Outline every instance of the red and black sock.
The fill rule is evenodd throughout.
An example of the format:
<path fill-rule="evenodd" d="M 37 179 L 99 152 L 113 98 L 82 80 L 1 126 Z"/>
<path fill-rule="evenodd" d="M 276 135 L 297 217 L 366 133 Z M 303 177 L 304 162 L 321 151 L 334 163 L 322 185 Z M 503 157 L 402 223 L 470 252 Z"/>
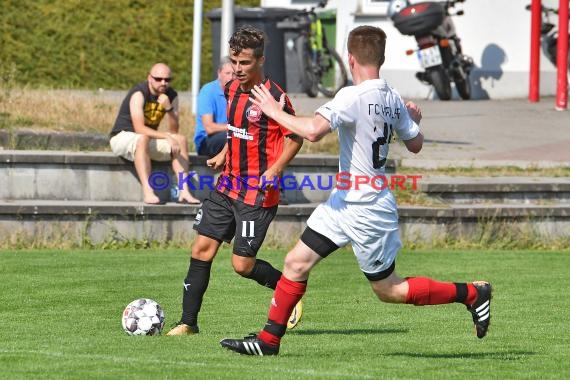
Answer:
<path fill-rule="evenodd" d="M 413 304 L 417 306 L 445 304 L 456 302 L 470 305 L 474 303 L 478 293 L 472 283 L 439 282 L 427 277 L 411 277 L 407 279 L 409 287 L 408 293 L 405 300 L 406 304 Z"/>
<path fill-rule="evenodd" d="M 277 284 L 268 314 L 268 321 L 263 329 L 258 335 L 259 339 L 271 345 L 279 345 L 281 338 L 285 333 L 288 320 L 295 306 L 302 298 L 306 291 L 307 282 L 298 282 L 289 280 L 282 275 Z"/>

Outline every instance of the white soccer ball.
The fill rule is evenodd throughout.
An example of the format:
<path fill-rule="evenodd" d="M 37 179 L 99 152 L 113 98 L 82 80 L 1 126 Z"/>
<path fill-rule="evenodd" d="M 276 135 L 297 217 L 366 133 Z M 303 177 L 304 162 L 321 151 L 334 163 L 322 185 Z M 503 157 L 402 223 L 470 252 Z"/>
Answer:
<path fill-rule="evenodd" d="M 123 312 L 122 319 L 122 325 L 125 332 L 130 335 L 156 335 L 160 334 L 164 326 L 165 320 L 165 315 L 161 306 L 154 300 L 146 298 L 141 298 L 133 301 L 127 305 Z"/>

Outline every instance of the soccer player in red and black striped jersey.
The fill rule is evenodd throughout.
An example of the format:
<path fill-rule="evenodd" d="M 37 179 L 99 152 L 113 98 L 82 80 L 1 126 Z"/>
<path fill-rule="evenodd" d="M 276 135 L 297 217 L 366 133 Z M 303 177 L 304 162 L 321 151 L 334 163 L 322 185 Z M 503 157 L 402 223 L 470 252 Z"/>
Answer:
<path fill-rule="evenodd" d="M 232 262 L 235 271 L 242 276 L 253 280 L 266 287 L 274 289 L 282 273 L 267 262 L 256 257 L 271 222 L 276 214 L 279 201 L 279 182 L 282 172 L 301 148 L 303 140 L 262 113 L 261 109 L 250 100 L 251 90 L 255 84 L 265 86 L 275 98 L 279 99 L 284 92 L 278 85 L 265 76 L 263 68 L 265 61 L 263 53 L 265 40 L 263 32 L 250 26 L 244 26 L 236 31 L 229 40 L 230 60 L 236 78 L 226 84 L 225 93 L 228 102 L 227 111 L 228 118 L 227 143 L 221 153 L 206 162 L 215 169 L 224 165 L 216 189 L 211 191 L 196 217 L 194 228 L 198 234 L 192 249 L 189 270 L 184 281 L 182 315 L 179 323 L 167 335 L 188 335 L 198 333 L 198 315 L 209 280 L 212 262 L 222 242 L 234 240 Z M 292 311 L 289 327 L 294 327 L 302 314 L 302 303 Z M 295 114 L 290 101 L 286 98 L 284 110 L 291 114 Z"/>
<path fill-rule="evenodd" d="M 249 99 L 251 95 L 249 89 L 244 91 L 239 75 L 247 74 L 238 74 L 237 79 L 229 82 L 226 88 L 225 93 L 228 100 L 228 141 L 226 157 L 227 161 L 217 186 L 218 190 L 232 199 L 254 206 L 271 207 L 278 204 L 280 195 L 277 186 L 273 186 L 278 182 L 279 174 L 288 160 L 280 157 L 285 143 L 294 146 L 301 145 L 289 138 L 294 135 L 272 119 L 267 118 L 258 107 L 252 104 Z M 268 88 L 272 95 L 278 99 L 284 91 L 268 78 L 263 78 L 259 83 Z M 287 113 L 295 114 L 288 98 L 284 108 Z M 265 192 L 258 189 L 264 185 L 268 188 Z M 284 141 L 283 136 L 288 138 Z"/>

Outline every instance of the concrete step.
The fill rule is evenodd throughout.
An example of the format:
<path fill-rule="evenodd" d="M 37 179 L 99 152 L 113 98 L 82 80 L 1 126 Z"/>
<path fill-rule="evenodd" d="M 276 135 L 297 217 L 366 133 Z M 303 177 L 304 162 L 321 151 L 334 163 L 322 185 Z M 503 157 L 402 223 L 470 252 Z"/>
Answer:
<path fill-rule="evenodd" d="M 0 237 L 3 241 L 50 242 L 64 241 L 79 244 L 86 241 L 96 244 L 111 241 L 123 241 L 127 240 L 171 242 L 190 245 L 194 237 L 193 220 L 200 206 L 171 204 L 151 206 L 138 202 L 25 200 L 10 201 L 2 200 L 0 204 Z M 481 235 L 481 229 L 500 234 L 514 233 L 539 236 L 545 242 L 567 236 L 570 229 L 570 204 L 543 205 L 483 204 L 469 205 L 454 204 L 437 207 L 411 206 L 399 206 L 399 216 L 402 239 L 419 243 L 427 243 L 442 239 L 476 238 Z M 267 241 L 282 247 L 290 247 L 305 228 L 307 219 L 317 205 L 313 203 L 307 204 L 280 206 L 277 215 L 268 232 Z"/>
<path fill-rule="evenodd" d="M 162 205 L 147 205 L 142 202 L 120 201 L 73 201 L 51 200 L 0 200 L 0 215 L 17 215 L 22 216 L 31 215 L 35 216 L 44 215 L 69 216 L 124 216 L 128 217 L 145 216 L 167 216 L 177 218 L 194 217 L 199 209 L 200 205 L 179 204 L 175 202 L 168 202 Z M 504 218 L 529 218 L 570 217 L 570 204 L 535 205 L 531 204 L 507 204 L 492 203 L 471 205 L 461 204 L 451 204 L 439 206 L 398 205 L 399 218 L 437 219 Z M 319 203 L 309 203 L 305 204 L 298 204 L 280 205 L 276 215 L 286 217 L 308 217 Z"/>
<path fill-rule="evenodd" d="M 83 151 L 109 151 L 109 136 L 106 134 L 82 132 L 57 132 L 20 128 L 12 130 L 0 130 L 0 148 L 6 149 L 29 150 L 27 149 L 50 150 L 71 150 L 73 149 Z"/>
<path fill-rule="evenodd" d="M 513 203 L 517 204 L 564 203 L 570 203 L 570 178 L 554 177 L 426 177 L 418 181 L 418 190 L 431 197 L 450 203 L 470 204 L 477 203 Z"/>
<path fill-rule="evenodd" d="M 97 201 L 142 201 L 141 187 L 132 163 L 107 152 L 24 151 L 0 151 L 0 195 L 0 199 L 92 200 Z M 284 181 L 290 189 L 286 192 L 289 202 L 302 203 L 321 202 L 327 198 L 333 181 L 338 171 L 338 157 L 331 155 L 298 155 L 293 160 L 284 173 Z M 190 181 L 197 197 L 203 199 L 213 187 L 218 174 L 206 166 L 206 157 L 192 154 L 189 157 L 193 174 Z M 152 176 L 157 182 L 157 195 L 163 200 L 169 200 L 170 195 L 169 183 L 176 183 L 178 177 L 167 163 L 153 162 Z M 394 161 L 388 161 L 386 168 L 387 173 L 394 173 L 395 167 Z"/>
<path fill-rule="evenodd" d="M 0 151 L 0 240 L 5 241 L 24 241 L 28 244 L 40 244 L 44 242 L 70 241 L 76 244 L 87 241 L 98 243 L 121 240 L 155 241 L 169 241 L 189 245 L 194 237 L 193 220 L 200 207 L 173 203 L 157 206 L 143 205 L 140 186 L 131 163 L 105 152 Z M 426 202 L 429 206 L 399 204 L 400 227 L 403 239 L 420 243 L 443 239 L 480 238 L 483 230 L 502 235 L 512 233 L 539 237 L 545 241 L 569 237 L 570 225 L 570 180 L 566 178 L 524 177 L 488 177 L 483 178 L 463 177 L 423 177 L 417 180 L 418 190 L 437 202 Z M 319 188 L 318 184 L 336 178 L 338 170 L 338 156 L 298 155 L 284 174 L 297 184 L 285 192 L 290 205 L 280 207 L 268 233 L 267 241 L 283 247 L 291 246 L 306 226 L 306 220 L 317 205 L 328 197 L 330 189 Z M 190 155 L 193 170 L 196 174 L 191 181 L 197 188 L 196 195 L 203 200 L 210 189 L 201 185 L 203 179 L 211 179 L 217 175 L 205 166 L 206 157 Z M 167 164 L 153 162 L 153 173 L 162 173 L 171 182 L 176 178 Z M 387 174 L 392 182 L 398 178 L 396 161 L 388 161 Z M 169 187 L 156 193 L 163 199 L 169 199 Z"/>
<path fill-rule="evenodd" d="M 132 164 L 107 152 L 15 151 L 0 151 L 0 199 L 23 200 L 44 199 L 49 200 L 138 201 L 142 199 L 141 188 Z M 417 180 L 417 190 L 434 199 L 448 203 L 468 204 L 479 203 L 570 203 L 570 178 L 530 177 L 422 177 Z M 297 155 L 284 174 L 285 195 L 290 203 L 312 203 L 326 200 L 335 181 L 338 170 L 338 157 L 330 155 Z M 217 174 L 206 166 L 206 157 L 190 155 L 193 174 L 191 181 L 196 196 L 203 200 L 215 183 Z M 169 200 L 170 194 L 168 183 L 175 183 L 177 177 L 167 163 L 153 163 L 153 175 L 162 182 L 164 189 L 155 191 L 162 200 Z M 397 178 L 397 162 L 388 160 L 386 171 L 392 184 Z M 412 184 L 412 179 L 400 177 L 408 185 Z"/>

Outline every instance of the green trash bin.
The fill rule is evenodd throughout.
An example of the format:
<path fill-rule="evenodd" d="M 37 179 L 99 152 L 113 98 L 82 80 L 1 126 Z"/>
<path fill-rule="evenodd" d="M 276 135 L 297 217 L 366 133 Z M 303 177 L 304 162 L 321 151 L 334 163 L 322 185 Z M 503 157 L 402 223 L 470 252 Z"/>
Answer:
<path fill-rule="evenodd" d="M 319 20 L 321 20 L 322 27 L 328 43 L 331 48 L 336 49 L 336 9 L 324 9 L 326 10 L 317 11 L 317 16 Z M 329 73 L 324 77 L 324 81 L 327 85 L 331 85 L 334 81 L 334 73 Z M 341 56 L 341 58 L 345 58 Z"/>

